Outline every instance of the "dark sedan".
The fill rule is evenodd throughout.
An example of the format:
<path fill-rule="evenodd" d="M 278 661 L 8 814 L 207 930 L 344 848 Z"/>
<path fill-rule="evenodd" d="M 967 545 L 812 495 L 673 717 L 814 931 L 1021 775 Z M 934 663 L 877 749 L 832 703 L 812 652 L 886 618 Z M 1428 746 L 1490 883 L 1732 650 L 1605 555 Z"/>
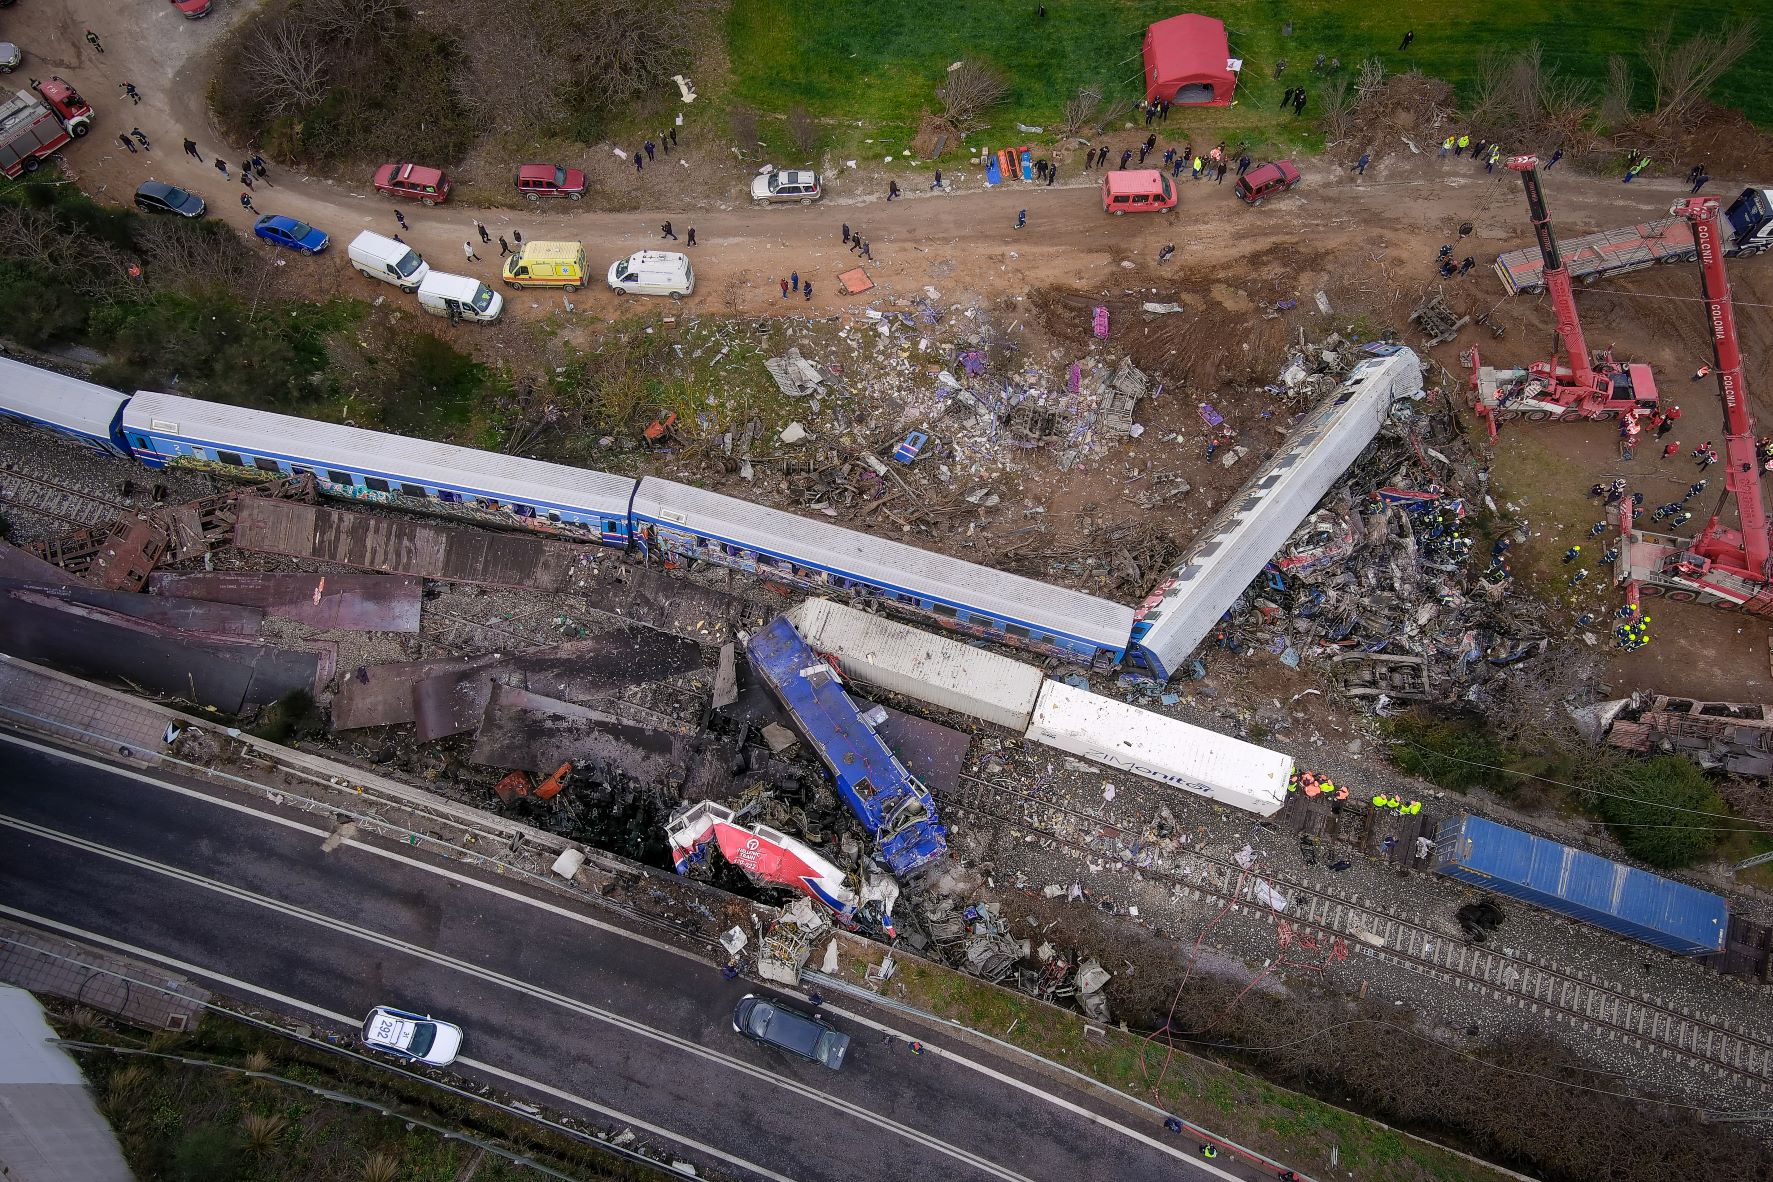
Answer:
<path fill-rule="evenodd" d="M 135 194 L 134 203 L 138 209 L 153 213 L 167 213 L 194 218 L 203 216 L 207 206 L 200 196 L 165 182 L 147 181 L 140 185 Z"/>

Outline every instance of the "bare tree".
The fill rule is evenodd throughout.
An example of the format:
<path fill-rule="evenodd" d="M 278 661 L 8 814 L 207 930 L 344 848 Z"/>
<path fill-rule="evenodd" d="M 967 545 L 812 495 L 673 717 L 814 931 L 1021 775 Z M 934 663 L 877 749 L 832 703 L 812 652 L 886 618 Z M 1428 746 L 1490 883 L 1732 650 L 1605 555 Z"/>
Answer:
<path fill-rule="evenodd" d="M 1655 108 L 1650 120 L 1658 129 L 1684 124 L 1714 84 L 1755 45 L 1759 31 L 1751 19 L 1716 33 L 1697 33 L 1677 45 L 1673 40 L 1673 20 L 1672 16 L 1646 42 L 1644 52 L 1654 90 Z"/>
<path fill-rule="evenodd" d="M 797 105 L 788 114 L 786 124 L 788 135 L 797 150 L 804 154 L 809 154 L 817 147 L 818 137 L 818 127 L 810 114 L 804 106 Z"/>
<path fill-rule="evenodd" d="M 330 39 L 347 40 L 364 34 L 385 35 L 392 31 L 401 19 L 409 14 L 407 0 L 304 0 L 301 9 L 302 19 Z"/>
<path fill-rule="evenodd" d="M 1633 116 L 1632 105 L 1635 89 L 1635 83 L 1629 62 L 1621 55 L 1615 54 L 1608 57 L 1608 81 L 1601 101 L 1600 116 L 1608 127 L 1617 128 L 1629 123 Z"/>
<path fill-rule="evenodd" d="M 123 251 L 64 222 L 49 211 L 10 205 L 0 205 L 0 257 L 37 264 L 70 282 L 82 295 L 94 301 L 109 302 L 126 289 L 130 257 Z"/>
<path fill-rule="evenodd" d="M 1350 86 L 1347 75 L 1338 74 L 1327 83 L 1319 99 L 1320 116 L 1325 125 L 1327 146 L 1347 141 L 1354 131 L 1356 114 L 1361 98 L 1360 91 Z"/>
<path fill-rule="evenodd" d="M 935 90 L 942 105 L 944 119 L 964 133 L 982 127 L 984 114 L 1007 99 L 1009 86 L 1001 72 L 986 63 L 971 60 L 963 62 L 949 73 L 946 81 Z"/>
<path fill-rule="evenodd" d="M 1078 136 L 1093 120 L 1101 107 L 1102 96 L 1099 90 L 1093 87 L 1079 88 L 1074 96 L 1067 101 L 1061 119 L 1061 130 L 1066 136 Z"/>
<path fill-rule="evenodd" d="M 285 114 L 311 107 L 325 97 L 329 87 L 328 68 L 333 58 L 325 39 L 314 26 L 294 16 L 284 14 L 261 23 L 250 36 L 243 53 L 243 63 L 257 96 L 274 113 Z"/>

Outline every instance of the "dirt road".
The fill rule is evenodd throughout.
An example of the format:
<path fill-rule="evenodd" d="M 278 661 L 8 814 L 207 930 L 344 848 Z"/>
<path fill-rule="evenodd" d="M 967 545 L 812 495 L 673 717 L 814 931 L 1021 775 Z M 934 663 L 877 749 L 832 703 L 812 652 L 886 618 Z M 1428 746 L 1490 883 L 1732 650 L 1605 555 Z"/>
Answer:
<path fill-rule="evenodd" d="M 721 144 L 684 143 L 681 165 L 648 170 L 658 207 L 617 213 L 564 203 L 516 210 L 400 205 L 411 227 L 402 236 L 446 269 L 498 282 L 497 248 L 480 245 L 471 223 L 479 216 L 495 235 L 584 240 L 595 270 L 634 250 L 659 244 L 659 222 L 697 229 L 698 288 L 687 309 L 714 314 L 831 314 L 937 285 L 945 301 L 1012 298 L 1052 287 L 1122 299 L 1141 291 L 1157 301 L 1191 296 L 1192 339 L 1212 370 L 1224 372 L 1234 344 L 1293 330 L 1261 316 L 1283 296 L 1309 309 L 1313 292 L 1326 291 L 1341 323 L 1358 314 L 1396 326 L 1432 280 L 1435 250 L 1446 241 L 1480 262 L 1469 278 L 1444 285 L 1456 307 L 1473 315 L 1490 310 L 1508 333 L 1502 341 L 1471 332 L 1429 354 L 1457 376 L 1457 350 L 1476 342 L 1494 363 L 1515 364 L 1545 355 L 1552 340 L 1550 311 L 1542 300 L 1505 299 L 1488 265 L 1498 251 L 1531 241 L 1518 178 L 1412 148 L 1401 136 L 1372 146 L 1376 163 L 1359 179 L 1333 159 L 1303 160 L 1304 184 L 1257 210 L 1241 206 L 1227 185 L 1181 179 L 1182 205 L 1176 215 L 1108 218 L 1100 210 L 1094 178 L 1075 155 L 1058 154 L 1062 183 L 986 190 L 977 167 L 945 168 L 954 192 L 929 193 L 927 173 L 896 173 L 907 196 L 888 204 L 884 177 L 843 170 L 828 180 L 831 196 L 817 207 L 756 208 L 746 196 L 749 173 Z M 80 87 L 100 114 L 93 134 L 67 151 L 68 162 L 81 187 L 107 201 L 127 202 L 136 185 L 152 176 L 201 192 L 215 215 L 249 234 L 237 178 L 225 184 L 210 162 L 221 149 L 234 173 L 248 146 L 221 144 L 205 108 L 208 51 L 249 5 L 221 0 L 209 19 L 187 22 L 170 4 L 148 0 L 119 7 L 94 0 L 25 3 L 7 11 L 5 33 L 28 54 L 18 79 L 58 74 Z M 1589 339 L 1656 366 L 1667 399 L 1685 403 L 1680 433 L 1687 446 L 1722 435 L 1716 392 L 1686 378 L 1710 350 L 1692 268 L 1663 268 L 1599 284 L 1579 296 Z M 1671 604 L 1658 608 L 1659 633 L 1680 640 L 1622 660 L 1619 677 L 1728 697 L 1731 685 L 1766 685 L 1765 627 L 1703 609 Z M 290 214 L 329 230 L 336 245 L 324 258 L 287 258 L 292 280 L 316 294 L 388 295 L 387 289 L 346 269 L 343 246 L 361 229 L 395 232 L 394 207 L 366 184 L 300 176 L 271 160 L 273 186 L 254 193 L 259 211 Z M 1546 518 L 1539 480 L 1581 486 L 1622 473 L 1637 483 L 1685 485 L 1691 462 L 1660 459 L 1653 447 L 1621 466 L 1605 426 L 1520 427 L 1546 460 L 1519 468 L 1508 491 L 1542 532 L 1533 545 L 1557 553 L 1572 523 Z M 1547 176 L 1553 218 L 1565 235 L 1661 216 L 1686 187 L 1675 180 L 1583 176 L 1564 167 Z M 1750 389 L 1761 421 L 1773 424 L 1773 261 L 1732 265 Z M 840 297 L 834 276 L 857 262 L 839 240 L 843 222 L 864 230 L 874 248 L 876 292 Z M 598 285 L 571 298 L 586 325 L 620 312 L 623 300 Z M 518 323 L 564 310 L 559 294 L 515 291 L 508 306 Z M 783 301 L 777 281 L 793 270 L 816 281 L 815 299 Z M 130 155 L 115 139 L 137 125 L 152 139 L 152 151 Z M 1190 356 L 1175 356 L 1174 368 L 1210 389 L 1214 374 L 1189 373 Z M 1719 177 L 1714 190 L 1728 195 L 1758 177 Z M 1175 260 L 1159 268 L 1154 255 L 1168 241 L 1179 247 Z M 563 164 L 603 163 L 606 146 Z M 481 342 L 473 326 L 457 327 L 467 349 Z M 103 55 L 82 40 L 88 26 L 103 38 Z M 1109 141 L 1135 146 L 1143 131 L 1126 130 Z M 198 143 L 203 163 L 181 152 L 187 135 Z M 462 242 L 472 241 L 483 262 L 464 262 Z M 139 107 L 123 97 L 125 81 L 142 91 Z M 1013 229 L 1023 207 L 1029 228 Z"/>

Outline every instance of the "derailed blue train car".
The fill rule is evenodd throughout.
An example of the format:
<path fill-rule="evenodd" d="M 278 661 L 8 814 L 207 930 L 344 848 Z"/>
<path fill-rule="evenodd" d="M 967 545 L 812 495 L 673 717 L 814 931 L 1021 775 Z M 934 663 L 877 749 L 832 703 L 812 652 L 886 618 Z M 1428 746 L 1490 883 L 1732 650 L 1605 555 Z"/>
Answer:
<path fill-rule="evenodd" d="M 778 617 L 751 637 L 746 646 L 747 657 L 832 776 L 840 797 L 878 842 L 881 855 L 894 876 L 902 878 L 915 875 L 947 858 L 946 833 L 929 790 L 903 765 L 864 719 L 829 665 L 816 655 L 785 617 Z"/>
<path fill-rule="evenodd" d="M 1680 955 L 1704 957 L 1724 950 L 1729 923 L 1727 901 L 1719 896 L 1469 814 L 1443 820 L 1436 834 L 1435 874 L 1479 888 L 1518 899 Z"/>

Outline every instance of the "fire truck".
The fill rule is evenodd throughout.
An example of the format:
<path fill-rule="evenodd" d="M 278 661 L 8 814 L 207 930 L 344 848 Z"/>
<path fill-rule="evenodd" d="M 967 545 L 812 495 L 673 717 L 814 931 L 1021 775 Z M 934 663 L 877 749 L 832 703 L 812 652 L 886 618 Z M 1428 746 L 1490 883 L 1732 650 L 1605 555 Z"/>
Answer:
<path fill-rule="evenodd" d="M 56 76 L 46 81 L 32 81 L 30 90 L 19 90 L 12 96 L 0 101 L 0 172 L 9 178 L 36 171 L 44 159 L 71 141 L 87 134 L 94 120 L 94 113 L 72 86 Z"/>
<path fill-rule="evenodd" d="M 1761 468 L 1748 400 L 1729 284 L 1724 268 L 1727 234 L 1719 224 L 1720 198 L 1703 196 L 1680 201 L 1670 212 L 1691 225 L 1700 267 L 1701 286 L 1713 342 L 1715 376 L 1724 406 L 1725 449 L 1722 460 L 1724 487 L 1705 525 L 1690 539 L 1641 531 L 1633 528 L 1630 498 L 1621 501 L 1621 542 L 1615 576 L 1624 587 L 1628 602 L 1636 603 L 1640 595 L 1713 604 L 1773 617 L 1773 576 L 1768 563 L 1773 547 L 1760 485 Z M 1736 505 L 1738 529 L 1723 524 L 1723 512 L 1732 501 Z"/>
<path fill-rule="evenodd" d="M 1658 395 L 1649 365 L 1617 363 L 1610 348 L 1597 356 L 1590 353 L 1576 310 L 1571 274 L 1550 224 L 1535 155 L 1510 157 L 1506 167 L 1521 174 L 1542 263 L 1542 281 L 1552 300 L 1557 336 L 1551 359 L 1520 368 L 1500 369 L 1483 365 L 1475 346 L 1466 352 L 1470 368 L 1473 406 L 1495 440 L 1499 423 L 1521 418 L 1533 421 L 1609 420 L 1623 416 L 1648 416 L 1656 410 Z"/>

